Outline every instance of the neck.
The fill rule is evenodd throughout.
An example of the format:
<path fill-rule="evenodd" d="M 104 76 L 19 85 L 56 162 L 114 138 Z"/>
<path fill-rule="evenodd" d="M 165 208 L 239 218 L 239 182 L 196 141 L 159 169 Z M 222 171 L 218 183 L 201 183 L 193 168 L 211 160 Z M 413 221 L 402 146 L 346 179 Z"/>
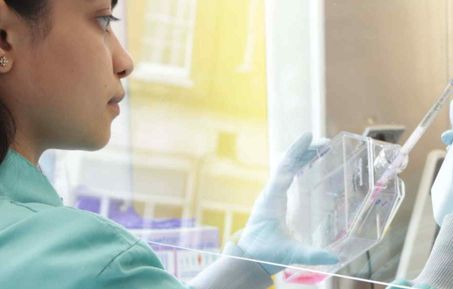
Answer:
<path fill-rule="evenodd" d="M 43 151 L 38 148 L 38 146 L 36 146 L 28 142 L 24 141 L 22 141 L 21 135 L 17 134 L 13 143 L 11 146 L 11 148 L 21 155 L 33 164 L 33 165 L 38 166 L 38 162 L 40 157 L 43 152 Z"/>

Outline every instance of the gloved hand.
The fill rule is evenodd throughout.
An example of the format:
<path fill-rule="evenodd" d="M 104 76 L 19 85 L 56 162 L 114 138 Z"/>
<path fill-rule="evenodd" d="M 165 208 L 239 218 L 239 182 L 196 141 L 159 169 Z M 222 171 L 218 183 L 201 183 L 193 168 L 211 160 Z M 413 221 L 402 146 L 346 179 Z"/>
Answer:
<path fill-rule="evenodd" d="M 434 182 L 431 190 L 432 194 L 432 201 L 434 217 L 438 225 L 441 225 L 446 215 L 453 213 L 453 149 L 449 148 L 447 154 L 443 163 L 438 173 Z M 441 137 L 443 142 L 449 147 L 450 147 L 453 141 L 453 130 L 449 130 L 444 132 Z M 453 101 L 450 105 L 450 119 L 453 127 Z"/>
<path fill-rule="evenodd" d="M 256 202 L 250 218 L 245 228 L 242 233 L 237 245 L 229 244 L 226 248 L 224 253 L 255 260 L 287 265 L 295 264 L 314 265 L 325 265 L 338 263 L 338 258 L 326 251 L 305 247 L 291 237 L 288 232 L 286 224 L 287 200 L 287 191 L 292 182 L 296 172 L 310 161 L 315 155 L 317 147 L 311 146 L 312 136 L 310 133 L 305 133 L 289 149 L 262 193 Z M 272 275 L 284 269 L 283 267 L 269 264 L 260 263 L 263 268 L 268 274 Z"/>
<path fill-rule="evenodd" d="M 395 286 L 387 287 L 387 289 L 398 289 L 403 287 L 398 287 L 398 285 L 404 286 L 412 288 L 425 289 L 436 289 L 426 284 L 414 284 L 411 282 L 407 280 L 397 280 L 391 283 Z"/>

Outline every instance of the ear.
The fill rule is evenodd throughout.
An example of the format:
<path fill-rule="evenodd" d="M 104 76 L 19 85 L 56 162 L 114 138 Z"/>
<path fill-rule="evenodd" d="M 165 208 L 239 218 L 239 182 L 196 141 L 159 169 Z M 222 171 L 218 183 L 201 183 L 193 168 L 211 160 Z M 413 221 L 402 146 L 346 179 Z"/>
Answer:
<path fill-rule="evenodd" d="M 7 5 L 4 0 L 0 0 L 0 74 L 8 73 L 14 65 L 15 56 L 13 46 L 14 39 L 18 40 L 21 35 L 23 39 L 24 36 L 26 24 L 24 20 L 20 18 L 21 17 Z"/>
<path fill-rule="evenodd" d="M 14 60 L 12 56 L 14 54 L 10 53 L 11 50 L 11 46 L 8 42 L 7 32 L 4 30 L 0 30 L 0 74 L 8 73 L 12 68 L 14 64 Z"/>

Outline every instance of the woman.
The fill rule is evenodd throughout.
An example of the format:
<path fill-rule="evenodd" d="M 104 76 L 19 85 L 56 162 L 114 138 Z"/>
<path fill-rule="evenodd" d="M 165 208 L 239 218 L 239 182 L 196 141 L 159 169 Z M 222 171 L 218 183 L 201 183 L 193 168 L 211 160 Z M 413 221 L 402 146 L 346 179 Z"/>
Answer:
<path fill-rule="evenodd" d="M 312 157 L 311 136 L 305 133 L 291 148 L 256 204 L 250 220 L 237 244 L 229 244 L 224 254 L 266 261 L 260 264 L 229 258 L 221 258 L 186 286 L 166 272 L 152 250 L 120 227 L 96 215 L 63 206 L 57 193 L 41 173 L 37 164 L 42 153 L 50 148 L 96 150 L 105 146 L 109 139 L 112 120 L 119 114 L 118 104 L 125 96 L 120 80 L 128 76 L 134 68 L 131 58 L 121 46 L 109 24 L 117 19 L 111 14 L 117 0 L 0 0 L 0 261 L 0 288 L 148 288 L 172 289 L 177 288 L 267 288 L 271 283 L 270 276 L 282 269 L 272 264 L 331 264 L 339 261 L 327 252 L 304 248 L 289 238 L 285 229 L 286 193 L 296 169 L 304 164 Z"/>

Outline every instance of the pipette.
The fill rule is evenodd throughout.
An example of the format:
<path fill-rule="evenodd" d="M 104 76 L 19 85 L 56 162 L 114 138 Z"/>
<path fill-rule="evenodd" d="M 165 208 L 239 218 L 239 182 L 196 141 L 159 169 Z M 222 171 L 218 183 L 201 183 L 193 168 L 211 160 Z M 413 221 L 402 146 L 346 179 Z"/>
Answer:
<path fill-rule="evenodd" d="M 408 156 L 410 152 L 414 147 L 426 131 L 433 121 L 438 114 L 441 109 L 450 98 L 450 97 L 453 92 L 453 79 L 450 80 L 445 89 L 425 116 L 401 148 L 396 158 L 392 162 L 377 182 L 374 190 L 371 196 L 374 201 L 376 196 L 385 188 L 389 181 L 402 171 L 405 164 Z"/>
<path fill-rule="evenodd" d="M 395 159 L 390 164 L 376 183 L 370 197 L 365 200 L 365 205 L 360 208 L 360 212 L 354 218 L 351 228 L 341 230 L 336 237 L 330 248 L 333 252 L 339 249 L 334 247 L 339 244 L 344 244 L 344 236 L 347 234 L 355 235 L 356 232 L 362 232 L 362 229 L 370 223 L 366 221 L 373 211 L 372 209 L 376 202 L 378 195 L 387 188 L 388 183 L 400 173 L 404 168 L 409 154 L 435 119 L 438 114 L 453 93 L 453 79 L 451 79 L 442 93 L 436 100 L 433 105 L 400 149 Z M 288 282 L 296 281 L 302 284 L 313 284 L 318 283 L 328 278 L 328 274 L 324 274 L 312 272 L 302 272 L 286 278 Z M 342 263 L 342 255 L 347 253 L 348 247 L 341 248 L 344 245 L 340 245 L 341 251 L 336 251 L 339 256 L 341 264 L 337 268 L 341 267 L 347 263 Z M 376 225 L 380 226 L 380 214 L 376 214 Z M 388 227 L 383 230 L 384 234 Z M 378 235 L 381 234 L 377 228 Z M 354 232 L 353 234 L 349 232 Z"/>

